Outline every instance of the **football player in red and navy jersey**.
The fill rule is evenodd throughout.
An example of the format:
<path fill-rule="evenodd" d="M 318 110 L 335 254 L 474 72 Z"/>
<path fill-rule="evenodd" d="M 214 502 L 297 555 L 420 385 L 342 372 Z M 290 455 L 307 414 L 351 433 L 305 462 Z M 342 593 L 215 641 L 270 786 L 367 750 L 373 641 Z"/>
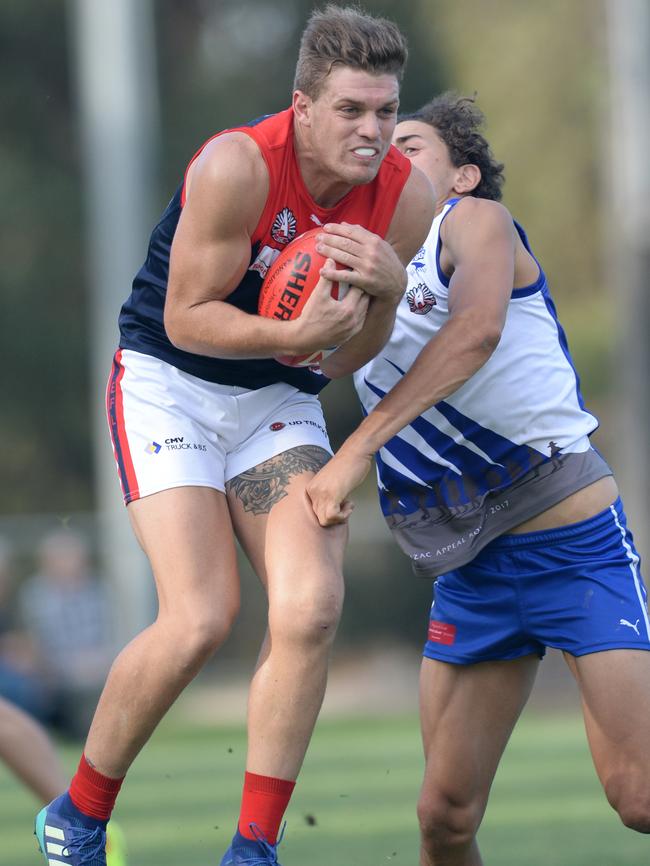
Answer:
<path fill-rule="evenodd" d="M 135 534 L 150 560 L 159 597 L 158 618 L 123 650 L 112 667 L 70 789 L 38 815 L 36 830 L 41 847 L 63 846 L 71 866 L 104 866 L 103 833 L 125 773 L 168 708 L 228 635 L 240 602 L 234 538 L 238 538 L 268 593 L 268 626 L 251 686 L 248 709 L 248 754 L 239 825 L 221 865 L 277 863 L 277 835 L 323 699 L 329 653 L 343 601 L 342 561 L 347 528 L 321 528 L 306 500 L 305 484 L 332 455 L 316 395 L 330 377 L 346 375 L 368 361 L 388 337 L 407 281 L 405 266 L 424 242 L 434 214 L 429 182 L 391 144 L 406 53 L 404 37 L 391 22 L 332 5 L 312 15 L 303 35 L 290 109 L 215 136 L 200 149 L 152 235 L 148 253 L 120 317 L 120 342 L 107 392 L 109 424 L 123 493 Z M 262 277 L 287 242 L 313 226 L 323 225 L 320 251 L 328 258 L 320 281 L 298 320 L 283 322 L 255 315 Z M 306 354 L 330 346 L 340 346 L 318 369 L 283 367 L 274 357 Z M 330 298 L 331 284 L 342 277 L 353 287 L 342 302 Z"/>

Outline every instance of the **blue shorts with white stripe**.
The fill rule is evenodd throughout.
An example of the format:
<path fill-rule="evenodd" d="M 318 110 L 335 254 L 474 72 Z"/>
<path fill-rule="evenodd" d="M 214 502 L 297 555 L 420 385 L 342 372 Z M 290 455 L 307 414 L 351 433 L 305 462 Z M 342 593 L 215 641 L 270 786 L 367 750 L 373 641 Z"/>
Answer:
<path fill-rule="evenodd" d="M 650 650 L 650 625 L 647 606 L 647 594 L 639 569 L 639 560 L 620 499 L 609 507 L 590 519 L 549 531 L 504 535 L 489 544 L 467 565 L 440 576 L 435 583 L 428 638 L 424 651 L 426 657 L 459 664 L 512 659 L 533 653 L 543 656 L 546 647 L 558 648 L 576 656 L 612 649 Z"/>

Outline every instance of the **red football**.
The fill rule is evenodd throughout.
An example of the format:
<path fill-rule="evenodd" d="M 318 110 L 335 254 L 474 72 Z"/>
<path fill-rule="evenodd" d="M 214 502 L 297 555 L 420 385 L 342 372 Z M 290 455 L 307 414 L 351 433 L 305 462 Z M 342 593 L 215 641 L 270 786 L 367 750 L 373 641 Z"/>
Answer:
<path fill-rule="evenodd" d="M 299 317 L 306 302 L 320 278 L 320 270 L 327 258 L 316 250 L 316 236 L 322 232 L 322 228 L 315 228 L 304 233 L 287 245 L 269 268 L 260 291 L 258 303 L 258 311 L 260 315 L 281 320 L 289 320 Z M 315 366 L 338 347 L 331 347 L 306 355 L 276 357 L 279 362 L 290 366 Z M 350 286 L 346 283 L 333 283 L 331 295 L 338 300 L 342 299 Z"/>

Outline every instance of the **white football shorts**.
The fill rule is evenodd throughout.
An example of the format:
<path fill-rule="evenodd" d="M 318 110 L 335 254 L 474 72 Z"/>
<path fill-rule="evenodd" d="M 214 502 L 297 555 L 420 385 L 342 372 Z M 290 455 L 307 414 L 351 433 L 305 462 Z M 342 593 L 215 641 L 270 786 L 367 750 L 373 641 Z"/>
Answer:
<path fill-rule="evenodd" d="M 183 486 L 205 486 L 224 492 L 226 481 L 288 449 L 304 445 L 318 446 L 332 453 L 319 400 L 316 396 L 305 393 L 286 383 L 278 383 L 255 390 L 202 380 L 152 356 L 125 349 L 116 353 L 107 389 L 107 416 L 125 504 L 163 490 Z"/>

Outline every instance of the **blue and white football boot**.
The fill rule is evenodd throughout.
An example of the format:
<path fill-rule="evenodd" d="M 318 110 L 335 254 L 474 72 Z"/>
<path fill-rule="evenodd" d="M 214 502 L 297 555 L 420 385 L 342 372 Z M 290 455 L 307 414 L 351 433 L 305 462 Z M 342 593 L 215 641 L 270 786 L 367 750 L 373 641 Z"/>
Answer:
<path fill-rule="evenodd" d="M 106 866 L 106 822 L 99 822 L 90 818 L 86 820 L 74 806 L 67 793 L 56 799 L 38 813 L 35 822 L 35 833 L 41 853 L 44 855 L 46 863 L 64 866 Z"/>
<path fill-rule="evenodd" d="M 277 858 L 277 848 L 281 841 L 284 834 L 284 826 L 275 846 L 270 844 L 256 825 L 250 824 L 251 830 L 255 836 L 255 840 L 251 840 L 241 835 L 238 830 L 234 836 L 231 845 L 222 859 L 220 866 L 271 866 L 281 866 Z"/>

